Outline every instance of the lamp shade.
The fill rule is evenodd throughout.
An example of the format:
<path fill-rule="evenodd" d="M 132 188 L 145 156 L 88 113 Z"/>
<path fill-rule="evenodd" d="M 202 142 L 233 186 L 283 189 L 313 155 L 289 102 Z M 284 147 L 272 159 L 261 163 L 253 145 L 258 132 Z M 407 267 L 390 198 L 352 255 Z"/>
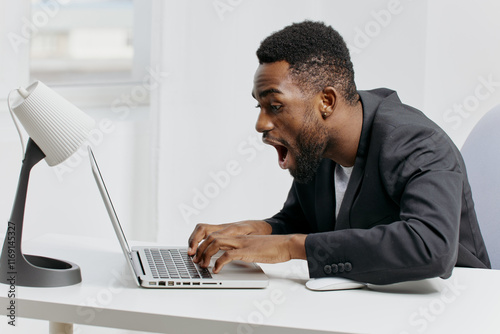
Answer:
<path fill-rule="evenodd" d="M 38 145 L 45 155 L 45 160 L 49 166 L 54 166 L 61 163 L 72 155 L 86 140 L 95 123 L 93 119 L 71 103 L 48 87 L 40 81 L 36 81 L 24 90 L 21 88 L 17 90 L 21 96 L 19 100 L 13 105 L 12 110 L 34 142 Z"/>

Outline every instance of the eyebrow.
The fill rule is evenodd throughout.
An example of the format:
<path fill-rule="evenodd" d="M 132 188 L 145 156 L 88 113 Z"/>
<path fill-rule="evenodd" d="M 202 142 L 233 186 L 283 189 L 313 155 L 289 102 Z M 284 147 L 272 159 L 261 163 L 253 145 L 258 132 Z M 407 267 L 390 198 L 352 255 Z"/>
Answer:
<path fill-rule="evenodd" d="M 259 98 L 265 98 L 267 95 L 275 93 L 278 94 L 284 94 L 279 90 L 274 88 L 270 88 L 260 92 L 258 95 L 259 95 Z M 252 95 L 255 99 L 255 96 L 253 92 L 252 91 Z"/>

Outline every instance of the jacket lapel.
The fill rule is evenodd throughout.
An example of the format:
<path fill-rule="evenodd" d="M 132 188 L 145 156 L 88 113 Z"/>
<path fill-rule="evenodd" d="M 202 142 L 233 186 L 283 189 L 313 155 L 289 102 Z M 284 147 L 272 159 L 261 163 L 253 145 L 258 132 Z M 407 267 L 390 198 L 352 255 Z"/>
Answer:
<path fill-rule="evenodd" d="M 363 109 L 363 120 L 362 129 L 355 162 L 353 169 L 338 215 L 335 226 L 335 230 L 347 229 L 351 227 L 350 216 L 350 211 L 363 178 L 366 163 L 366 159 L 373 120 L 377 109 L 383 97 L 377 94 L 373 94 L 369 92 L 359 91 Z M 390 92 L 389 90 L 384 89 L 380 89 L 381 93 Z"/>

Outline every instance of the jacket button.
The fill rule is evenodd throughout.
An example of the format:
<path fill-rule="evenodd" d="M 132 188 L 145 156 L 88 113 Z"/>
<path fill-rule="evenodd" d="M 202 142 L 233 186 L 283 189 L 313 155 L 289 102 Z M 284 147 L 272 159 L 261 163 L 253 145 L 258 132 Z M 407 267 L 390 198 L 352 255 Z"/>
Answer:
<path fill-rule="evenodd" d="M 346 262 L 344 265 L 344 268 L 346 272 L 348 272 L 352 270 L 352 264 L 350 262 Z"/>
<path fill-rule="evenodd" d="M 324 272 L 327 274 L 331 274 L 332 270 L 332 267 L 329 265 L 325 265 L 324 268 Z"/>
<path fill-rule="evenodd" d="M 344 263 L 339 263 L 338 266 L 338 272 L 342 273 L 343 271 L 344 273 Z"/>
<path fill-rule="evenodd" d="M 332 273 L 336 274 L 338 271 L 338 266 L 336 264 L 332 264 L 331 267 L 331 269 Z"/>

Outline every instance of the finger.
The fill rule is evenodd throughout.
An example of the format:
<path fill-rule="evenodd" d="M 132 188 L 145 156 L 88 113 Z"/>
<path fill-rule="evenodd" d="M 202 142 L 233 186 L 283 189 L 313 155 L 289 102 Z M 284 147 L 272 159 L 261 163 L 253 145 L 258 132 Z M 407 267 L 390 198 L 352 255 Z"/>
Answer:
<path fill-rule="evenodd" d="M 218 231 L 211 233 L 206 236 L 203 241 L 199 244 L 196 250 L 193 260 L 196 263 L 200 263 L 203 257 L 203 255 L 206 249 L 219 235 Z"/>
<path fill-rule="evenodd" d="M 188 255 L 193 255 L 196 251 L 199 241 L 201 241 L 204 237 L 205 231 L 205 227 L 204 229 L 203 224 L 197 224 L 195 227 L 188 240 Z"/>
<path fill-rule="evenodd" d="M 214 274 L 218 274 L 222 269 L 225 265 L 235 260 L 242 260 L 241 254 L 241 250 L 239 249 L 231 249 L 233 250 L 228 250 L 222 255 L 218 258 L 214 265 L 213 272 Z"/>
<path fill-rule="evenodd" d="M 211 232 L 211 230 L 216 228 L 216 226 L 207 224 L 205 224 L 199 223 L 201 224 L 197 224 L 194 230 L 188 240 L 188 253 L 189 255 L 193 255 L 195 254 L 199 244 L 201 240 L 205 239 Z"/>
<path fill-rule="evenodd" d="M 220 250 L 227 250 L 239 247 L 238 246 L 238 242 L 234 238 L 221 236 L 212 239 L 212 237 L 215 233 L 208 237 L 204 244 L 209 244 L 205 248 L 199 259 L 200 266 L 204 267 L 208 267 L 210 263 L 211 257 L 216 254 Z"/>
<path fill-rule="evenodd" d="M 253 234 L 246 230 L 249 229 L 242 225 L 241 221 L 240 223 L 231 223 L 214 225 L 206 224 L 198 224 L 188 240 L 189 247 L 188 252 L 189 255 L 193 255 L 197 253 L 200 254 L 202 253 L 196 250 L 200 247 L 199 244 L 202 240 L 207 238 L 210 234 L 216 232 L 221 235 L 235 236 L 240 235 L 244 235 Z"/>
<path fill-rule="evenodd" d="M 206 259 L 204 255 L 207 248 L 216 240 L 223 237 L 218 231 L 211 233 L 199 244 L 194 258 L 193 259 L 194 263 L 199 263 L 201 266 L 205 259 Z"/>

